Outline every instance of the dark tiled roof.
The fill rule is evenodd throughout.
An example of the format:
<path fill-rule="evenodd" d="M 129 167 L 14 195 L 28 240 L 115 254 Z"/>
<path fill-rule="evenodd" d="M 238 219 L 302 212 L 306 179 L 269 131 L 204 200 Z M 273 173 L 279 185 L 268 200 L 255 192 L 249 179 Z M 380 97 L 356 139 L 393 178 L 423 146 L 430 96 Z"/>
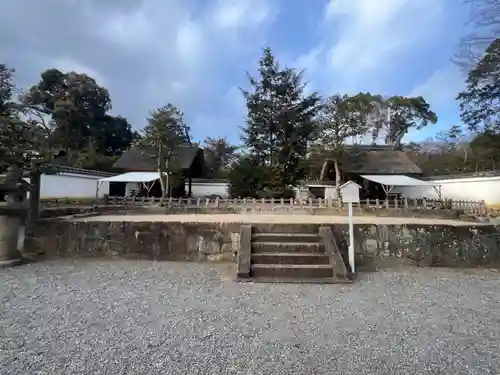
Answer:
<path fill-rule="evenodd" d="M 422 170 L 412 161 L 404 151 L 396 151 L 384 149 L 382 149 L 368 151 L 360 150 L 349 150 L 343 159 L 340 167 L 345 171 L 361 174 L 421 174 Z"/>
<path fill-rule="evenodd" d="M 149 158 L 141 150 L 131 149 L 124 152 L 112 167 L 125 170 L 146 171 L 151 171 L 156 170 L 156 164 Z M 174 151 L 174 160 L 178 160 L 180 168 L 185 170 L 190 168 L 198 153 L 203 151 L 198 147 L 181 146 Z"/>

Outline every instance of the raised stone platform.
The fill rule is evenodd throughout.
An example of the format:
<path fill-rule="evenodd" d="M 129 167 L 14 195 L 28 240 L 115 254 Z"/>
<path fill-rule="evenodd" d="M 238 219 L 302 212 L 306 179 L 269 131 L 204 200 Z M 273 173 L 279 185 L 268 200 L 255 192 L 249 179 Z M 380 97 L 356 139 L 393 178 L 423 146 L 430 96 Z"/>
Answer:
<path fill-rule="evenodd" d="M 239 250 L 240 228 L 243 224 L 249 224 L 260 233 L 318 233 L 320 226 L 331 227 L 342 253 L 347 251 L 348 232 L 347 217 L 341 216 L 222 214 L 204 215 L 184 214 L 180 215 L 108 215 L 91 217 L 44 219 L 28 230 L 26 249 L 29 254 L 42 254 L 46 257 L 76 257 L 117 256 L 135 258 L 163 260 L 212 261 L 234 261 Z M 500 262 L 500 244 L 498 232 L 495 226 L 482 223 L 453 220 L 397 217 L 379 217 L 362 216 L 354 218 L 357 265 L 372 269 L 403 264 L 417 265 L 466 266 L 497 266 Z"/>
<path fill-rule="evenodd" d="M 67 219 L 72 221 L 123 222 L 176 222 L 199 223 L 266 223 L 273 224 L 277 223 L 282 224 L 348 224 L 348 216 L 316 215 L 267 214 L 183 214 L 155 215 L 139 214 L 117 215 L 107 215 L 105 214 L 92 217 L 72 218 Z M 357 216 L 354 216 L 354 224 L 373 224 L 398 225 L 411 224 L 434 225 L 466 226 L 475 225 L 485 225 L 477 222 L 457 220 L 424 218 L 404 217 Z"/>

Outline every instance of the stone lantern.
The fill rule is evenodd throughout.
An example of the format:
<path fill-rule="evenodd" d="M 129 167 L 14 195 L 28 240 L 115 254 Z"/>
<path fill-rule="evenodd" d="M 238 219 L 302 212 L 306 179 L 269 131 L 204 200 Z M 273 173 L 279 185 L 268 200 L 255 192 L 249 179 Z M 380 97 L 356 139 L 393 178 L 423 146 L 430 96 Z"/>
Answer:
<path fill-rule="evenodd" d="M 21 171 L 10 170 L 5 174 L 0 176 L 0 195 L 3 195 L 5 200 L 0 202 L 0 265 L 6 266 L 15 264 L 21 261 L 19 251 L 22 247 L 24 239 L 25 223 L 28 210 L 27 192 L 30 187 L 29 183 L 23 180 Z"/>

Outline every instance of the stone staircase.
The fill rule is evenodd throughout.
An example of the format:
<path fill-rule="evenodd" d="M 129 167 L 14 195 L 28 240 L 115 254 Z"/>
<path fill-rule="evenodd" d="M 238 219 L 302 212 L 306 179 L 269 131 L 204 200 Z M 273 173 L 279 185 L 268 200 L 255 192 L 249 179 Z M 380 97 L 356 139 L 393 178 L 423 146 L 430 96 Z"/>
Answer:
<path fill-rule="evenodd" d="M 274 282 L 326 283 L 351 282 L 345 264 L 337 247 L 336 254 L 332 254 L 332 250 L 337 246 L 329 243 L 334 238 L 330 228 L 319 229 L 317 225 L 297 225 L 287 224 L 263 225 L 256 224 L 252 225 L 242 225 L 240 236 L 240 251 L 238 255 L 238 277 L 239 281 Z M 325 236 L 323 232 L 329 232 L 330 236 Z"/>

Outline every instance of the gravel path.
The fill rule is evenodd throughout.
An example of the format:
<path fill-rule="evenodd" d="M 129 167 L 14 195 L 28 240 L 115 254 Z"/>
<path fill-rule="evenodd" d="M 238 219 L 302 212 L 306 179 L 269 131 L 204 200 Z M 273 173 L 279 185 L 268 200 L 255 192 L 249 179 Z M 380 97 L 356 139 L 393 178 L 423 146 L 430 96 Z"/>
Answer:
<path fill-rule="evenodd" d="M 213 222 L 230 223 L 234 222 L 257 223 L 308 223 L 313 224 L 336 223 L 348 223 L 348 216 L 316 215 L 311 215 L 297 214 L 293 215 L 281 214 L 192 214 L 146 215 L 131 214 L 127 215 L 107 215 L 69 219 L 72 221 L 144 221 L 185 222 Z M 447 225 L 458 226 L 483 225 L 483 223 L 454 220 L 426 218 L 396 217 L 355 216 L 353 218 L 353 223 L 364 224 L 411 224 L 434 225 Z"/>
<path fill-rule="evenodd" d="M 350 286 L 234 283 L 229 279 L 232 269 L 227 265 L 204 265 L 192 263 L 165 263 L 125 261 L 79 261 L 49 261 L 0 271 L 0 374 L 264 374 L 492 374 L 500 368 L 500 274 L 494 271 L 459 271 L 439 269 L 423 269 L 372 273 Z"/>

